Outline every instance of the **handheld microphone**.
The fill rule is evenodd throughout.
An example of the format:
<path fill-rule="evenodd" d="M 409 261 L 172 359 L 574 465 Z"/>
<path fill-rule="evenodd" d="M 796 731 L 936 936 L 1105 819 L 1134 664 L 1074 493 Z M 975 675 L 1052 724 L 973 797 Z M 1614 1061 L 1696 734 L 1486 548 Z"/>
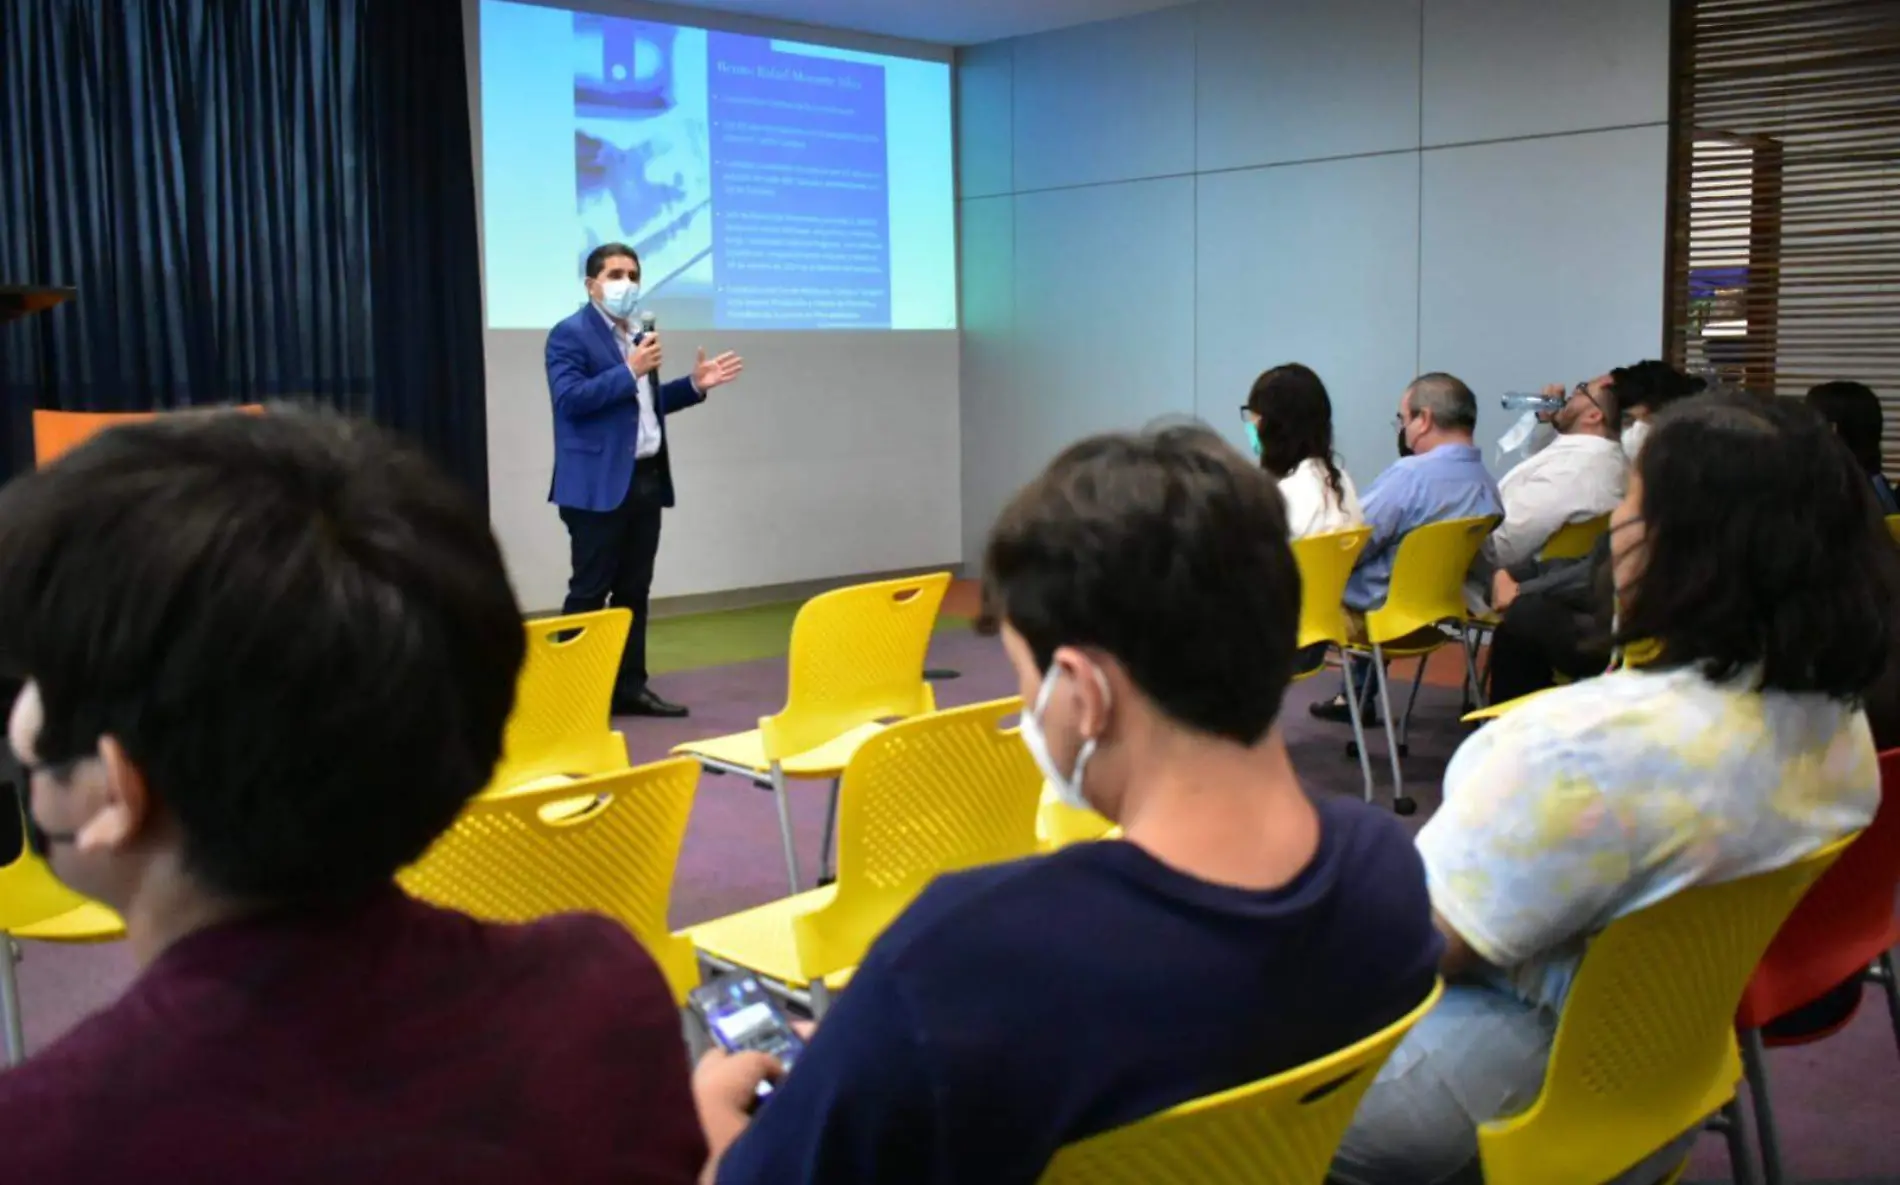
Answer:
<path fill-rule="evenodd" d="M 640 311 L 640 337 L 650 334 L 656 330 L 657 318 L 655 313 L 651 309 Z"/>

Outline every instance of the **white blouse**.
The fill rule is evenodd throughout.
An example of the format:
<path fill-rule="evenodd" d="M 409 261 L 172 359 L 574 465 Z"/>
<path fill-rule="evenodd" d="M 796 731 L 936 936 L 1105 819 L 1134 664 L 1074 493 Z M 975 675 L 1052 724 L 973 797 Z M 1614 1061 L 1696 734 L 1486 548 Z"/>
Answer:
<path fill-rule="evenodd" d="M 1334 493 L 1324 464 L 1319 458 L 1308 457 L 1278 483 L 1286 507 L 1290 538 L 1297 539 L 1311 535 L 1350 529 L 1364 525 L 1364 516 L 1351 476 L 1342 467 L 1339 471 L 1343 499 Z"/>

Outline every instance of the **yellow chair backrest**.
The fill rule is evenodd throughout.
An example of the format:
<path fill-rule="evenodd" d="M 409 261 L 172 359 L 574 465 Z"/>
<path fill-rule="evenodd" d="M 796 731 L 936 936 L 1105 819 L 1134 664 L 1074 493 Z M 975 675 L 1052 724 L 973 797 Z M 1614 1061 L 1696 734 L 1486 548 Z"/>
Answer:
<path fill-rule="evenodd" d="M 1301 648 L 1327 643 L 1342 644 L 1347 640 L 1347 624 L 1343 600 L 1344 591 L 1359 556 L 1371 534 L 1370 528 L 1361 527 L 1342 531 L 1313 535 L 1294 540 L 1291 544 L 1301 581 L 1301 604 L 1297 645 Z"/>
<path fill-rule="evenodd" d="M 1060 849 L 1074 843 L 1098 840 L 1120 832 L 1111 821 L 1093 810 L 1075 808 L 1059 801 L 1045 779 L 1040 795 L 1036 821 L 1036 839 L 1039 850 L 1046 852 Z"/>
<path fill-rule="evenodd" d="M 835 898 L 825 907 L 794 917 L 794 935 L 803 965 L 830 969 L 855 966 L 874 938 L 939 874 L 1031 855 L 1035 850 L 1035 820 L 1042 777 L 1016 729 L 1004 727 L 1003 720 L 1021 712 L 1021 700 L 1011 698 L 920 716 L 894 724 L 870 737 L 851 757 L 840 786 Z"/>
<path fill-rule="evenodd" d="M 22 847 L 16 858 L 10 863 L 0 868 L 0 934 L 10 933 L 46 922 L 92 903 L 90 899 L 76 893 L 59 881 L 43 859 Z"/>
<path fill-rule="evenodd" d="M 456 822 L 418 862 L 398 875 L 402 888 L 421 899 L 491 921 L 522 922 L 575 911 L 600 913 L 622 922 L 647 949 L 665 974 L 679 1002 L 699 980 L 692 944 L 673 935 L 668 926 L 670 891 L 700 772 L 697 762 L 676 758 L 556 785 L 482 794 L 470 802 Z"/>
<path fill-rule="evenodd" d="M 1886 516 L 1886 522 L 1890 535 L 1896 542 L 1900 542 L 1900 514 L 1896 514 Z"/>
<path fill-rule="evenodd" d="M 1366 613 L 1368 635 L 1371 641 L 1384 643 L 1447 620 L 1464 620 L 1467 612 L 1464 591 L 1465 578 L 1485 539 L 1500 521 L 1497 515 L 1446 520 L 1417 527 L 1401 538 L 1394 560 L 1387 600 L 1382 607 Z"/>
<path fill-rule="evenodd" d="M 1560 1015 L 1543 1090 L 1527 1111 L 1480 1127 L 1479 1145 L 1486 1185 L 1593 1185 L 1614 1178 L 1695 1126 L 1730 1100 L 1741 1071 L 1732 1025 L 1744 988 L 1774 934 L 1808 888 L 1852 840 L 1851 835 L 1781 869 L 1716 885 L 1695 887 L 1618 919 L 1591 940 Z"/>
<path fill-rule="evenodd" d="M 1341 1051 L 1269 1078 L 1171 1108 L 1146 1119 L 1062 1147 L 1040 1178 L 1041 1185 L 1320 1185 L 1363 1094 L 1402 1037 L 1440 999 L 1442 982 L 1409 1014 L 1383 1030 Z"/>
<path fill-rule="evenodd" d="M 580 776 L 627 768 L 628 762 L 624 739 L 609 726 L 612 691 L 632 622 L 630 610 L 616 608 L 526 622 L 527 653 L 517 686 L 516 702 L 505 731 L 503 754 L 489 788 L 506 789 L 548 776 Z"/>
<path fill-rule="evenodd" d="M 1546 561 L 1583 558 L 1588 555 L 1608 529 L 1609 515 L 1605 514 L 1584 520 L 1566 523 L 1553 533 L 1540 550 L 1539 558 Z"/>
<path fill-rule="evenodd" d="M 921 576 L 863 584 L 822 594 L 802 605 L 793 623 L 789 647 L 787 701 L 780 713 L 760 720 L 761 739 L 768 762 L 807 751 L 875 720 L 910 717 L 935 710 L 934 694 L 923 678 L 924 659 L 950 579 L 948 572 Z"/>

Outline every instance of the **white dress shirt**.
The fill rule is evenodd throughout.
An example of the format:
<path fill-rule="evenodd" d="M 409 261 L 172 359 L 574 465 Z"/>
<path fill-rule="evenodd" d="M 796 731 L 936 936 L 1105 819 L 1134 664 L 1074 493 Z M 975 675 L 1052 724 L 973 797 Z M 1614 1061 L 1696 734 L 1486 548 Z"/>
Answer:
<path fill-rule="evenodd" d="M 1484 554 L 1495 568 L 1505 568 L 1534 557 L 1554 533 L 1569 522 L 1585 520 L 1609 513 L 1624 498 L 1630 465 L 1619 440 L 1579 433 L 1560 435 L 1550 445 L 1512 468 L 1499 482 L 1505 518 L 1484 545 Z"/>
<path fill-rule="evenodd" d="M 1277 484 L 1286 506 L 1290 540 L 1364 526 L 1363 512 L 1350 475 L 1341 469 L 1339 473 L 1343 498 L 1335 494 L 1324 465 L 1319 458 L 1308 457 Z"/>
<path fill-rule="evenodd" d="M 653 375 L 636 375 L 638 428 L 634 455 L 636 459 L 647 459 L 657 455 L 663 444 L 662 428 L 656 411 Z M 637 333 L 630 324 L 617 322 L 596 306 L 612 331 L 623 357 L 633 350 Z"/>

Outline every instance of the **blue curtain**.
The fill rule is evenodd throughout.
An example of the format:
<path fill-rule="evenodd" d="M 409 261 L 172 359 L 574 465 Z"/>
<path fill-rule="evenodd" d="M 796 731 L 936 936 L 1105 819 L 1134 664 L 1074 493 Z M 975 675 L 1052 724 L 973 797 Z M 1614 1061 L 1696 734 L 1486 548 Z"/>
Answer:
<path fill-rule="evenodd" d="M 131 411 L 304 396 L 376 419 L 418 440 L 485 500 L 487 471 L 477 236 L 461 0 L 6 0 L 0 7 L 0 283 L 74 284 L 75 302 L 0 329 L 0 462 L 15 470 L 30 463 L 30 408 Z"/>

